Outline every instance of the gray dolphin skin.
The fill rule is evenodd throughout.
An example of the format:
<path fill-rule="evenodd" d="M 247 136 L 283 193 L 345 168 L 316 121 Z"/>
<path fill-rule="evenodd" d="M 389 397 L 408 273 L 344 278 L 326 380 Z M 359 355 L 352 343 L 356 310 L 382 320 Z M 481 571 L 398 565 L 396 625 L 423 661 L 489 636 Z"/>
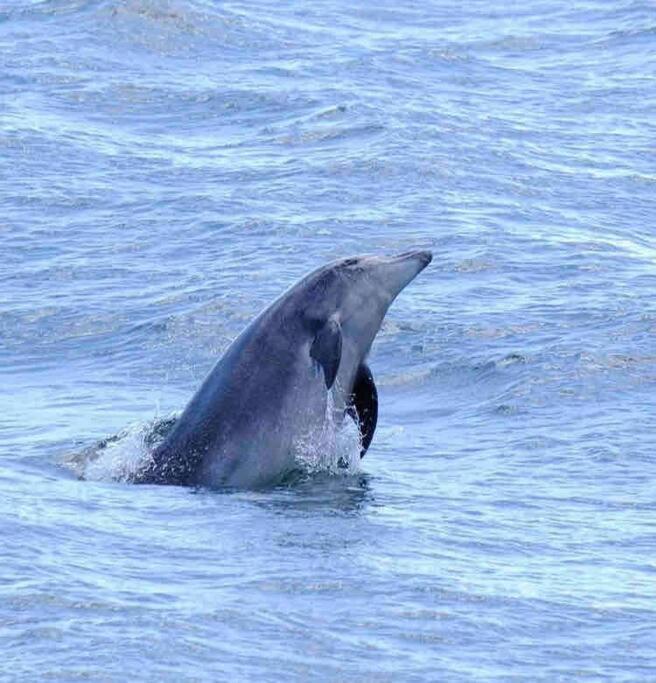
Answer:
<path fill-rule="evenodd" d="M 376 426 L 378 407 L 377 391 L 366 358 L 388 308 L 400 292 L 432 261 L 430 251 L 412 251 L 392 257 L 366 256 L 338 260 L 313 271 L 279 297 L 240 334 L 210 372 L 166 438 L 154 451 L 134 480 L 139 483 L 168 484 L 215 487 L 256 488 L 275 484 L 297 468 L 294 455 L 295 449 L 325 427 L 328 405 L 332 405 L 336 425 L 348 414 L 355 418 L 361 431 L 363 456 L 371 441 Z"/>

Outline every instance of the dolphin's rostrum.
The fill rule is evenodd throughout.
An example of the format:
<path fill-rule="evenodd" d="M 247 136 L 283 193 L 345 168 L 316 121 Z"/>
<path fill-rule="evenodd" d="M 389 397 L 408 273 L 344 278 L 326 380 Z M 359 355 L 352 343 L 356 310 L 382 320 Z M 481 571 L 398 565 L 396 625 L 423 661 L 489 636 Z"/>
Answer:
<path fill-rule="evenodd" d="M 338 260 L 312 272 L 279 297 L 242 332 L 210 372 L 164 441 L 154 451 L 134 481 L 148 483 L 253 488 L 275 483 L 295 468 L 294 445 L 323 428 L 330 391 L 337 421 L 348 413 L 357 420 L 362 436 L 362 456 L 369 446 L 376 426 L 378 407 L 377 390 L 365 359 L 389 307 L 401 290 L 433 259 L 429 251 L 412 251 L 393 257 L 367 256 Z"/>

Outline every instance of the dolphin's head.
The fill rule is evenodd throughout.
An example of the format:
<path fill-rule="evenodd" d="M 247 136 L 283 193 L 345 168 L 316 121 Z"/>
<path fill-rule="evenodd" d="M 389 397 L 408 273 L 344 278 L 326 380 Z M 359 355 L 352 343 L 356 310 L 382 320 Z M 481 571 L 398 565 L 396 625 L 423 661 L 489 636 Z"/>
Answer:
<path fill-rule="evenodd" d="M 398 295 L 432 260 L 431 251 L 411 251 L 390 257 L 367 255 L 343 259 L 333 262 L 310 274 L 298 286 L 303 302 L 302 308 L 305 325 L 311 337 L 328 324 L 340 333 L 340 356 L 337 379 L 344 392 L 350 392 L 355 373 L 367 354 L 389 307 Z"/>
<path fill-rule="evenodd" d="M 382 323 L 383 318 L 391 304 L 398 295 L 432 260 L 430 251 L 411 251 L 393 257 L 365 256 L 345 259 L 332 264 L 336 275 L 331 286 L 326 291 L 326 303 L 328 308 L 334 308 L 333 316 L 340 325 L 344 336 L 344 341 L 350 341 L 358 347 L 362 356 L 366 355 Z"/>

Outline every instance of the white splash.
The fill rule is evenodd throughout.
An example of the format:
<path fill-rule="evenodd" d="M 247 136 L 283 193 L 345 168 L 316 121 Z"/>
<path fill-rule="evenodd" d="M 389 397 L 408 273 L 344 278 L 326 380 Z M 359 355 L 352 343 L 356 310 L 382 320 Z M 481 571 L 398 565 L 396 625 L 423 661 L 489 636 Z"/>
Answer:
<path fill-rule="evenodd" d="M 148 426 L 142 425 L 133 425 L 120 433 L 117 440 L 108 443 L 105 448 L 98 450 L 98 457 L 88 460 L 83 475 L 85 479 L 96 481 L 117 481 L 124 482 L 129 480 L 143 465 L 148 456 L 148 450 L 145 444 Z"/>
<path fill-rule="evenodd" d="M 78 452 L 65 457 L 62 462 L 75 472 L 80 478 L 95 481 L 106 481 L 129 482 L 144 466 L 152 451 L 175 421 L 175 415 L 164 418 L 157 418 L 145 423 L 136 423 L 127 427 L 116 435 Z"/>
<path fill-rule="evenodd" d="M 328 398 L 323 426 L 320 431 L 298 439 L 293 448 L 293 453 L 295 461 L 302 470 L 310 474 L 321 472 L 335 474 L 352 474 L 358 470 L 360 465 L 361 438 L 358 425 L 348 415 L 342 420 L 338 419 L 331 392 Z"/>

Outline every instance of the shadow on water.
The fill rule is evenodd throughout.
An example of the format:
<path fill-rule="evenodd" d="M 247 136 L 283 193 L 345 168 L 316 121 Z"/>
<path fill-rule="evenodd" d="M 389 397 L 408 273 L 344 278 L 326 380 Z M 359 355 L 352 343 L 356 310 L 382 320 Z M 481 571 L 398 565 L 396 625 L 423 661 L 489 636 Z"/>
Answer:
<path fill-rule="evenodd" d="M 370 476 L 362 472 L 298 472 L 284 483 L 270 490 L 269 496 L 256 499 L 256 503 L 272 511 L 287 515 L 291 512 L 305 515 L 317 513 L 324 516 L 328 514 L 342 515 L 359 514 L 373 501 L 373 494 L 370 483 Z"/>
<path fill-rule="evenodd" d="M 295 515 L 304 516 L 349 515 L 358 514 L 366 509 L 374 500 L 371 484 L 371 476 L 363 472 L 344 469 L 307 471 L 300 468 L 286 475 L 283 481 L 253 490 L 230 488 L 193 487 L 188 490 L 192 495 L 232 497 L 240 501 L 267 511 L 285 516 Z"/>

